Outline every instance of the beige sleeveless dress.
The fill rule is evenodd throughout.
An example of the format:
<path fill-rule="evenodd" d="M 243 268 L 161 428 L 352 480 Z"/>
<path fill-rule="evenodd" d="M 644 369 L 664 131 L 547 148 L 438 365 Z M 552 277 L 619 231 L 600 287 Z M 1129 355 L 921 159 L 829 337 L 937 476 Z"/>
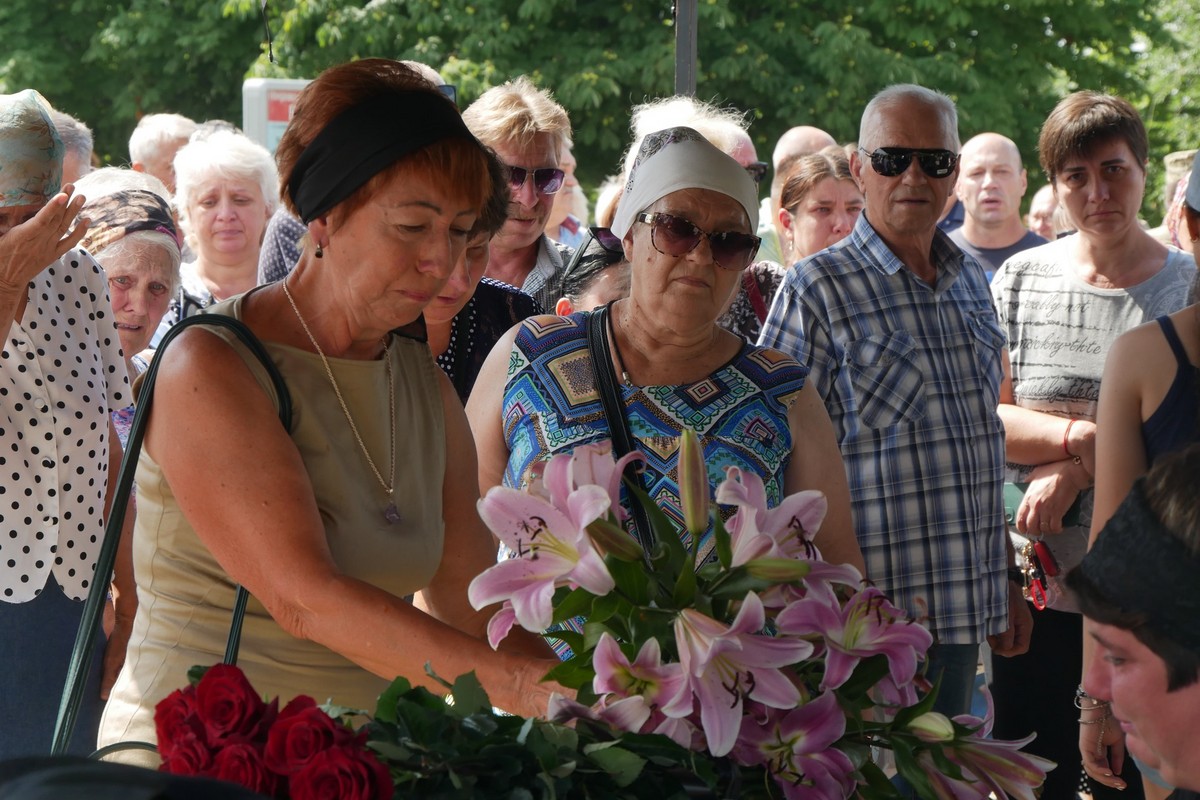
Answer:
<path fill-rule="evenodd" d="M 343 572 L 401 597 L 417 592 L 430 581 L 440 562 L 443 544 L 442 485 L 445 466 L 445 434 L 437 368 L 426 343 L 393 334 L 389 350 L 396 387 L 396 503 L 402 519 L 392 526 L 383 517 L 387 498 L 359 450 L 318 355 L 282 345 L 263 343 L 285 380 L 293 402 L 291 434 L 311 478 L 333 556 Z M 134 560 L 139 604 L 125 663 L 100 724 L 99 746 L 125 741 L 155 742 L 154 706 L 170 693 L 186 684 L 189 667 L 221 662 L 229 630 L 235 586 L 183 517 L 159 466 L 143 450 L 138 463 Z M 373 712 L 376 698 L 389 683 L 320 645 L 288 635 L 252 597 L 246 615 L 238 663 L 257 690 L 269 697 L 279 696 L 282 704 L 299 694 Z M 386 452 L 389 437 L 387 372 L 383 361 L 328 360 L 352 416 L 372 454 Z M 276 397 L 264 367 L 232 334 L 223 329 L 205 328 L 229 343 L 242 357 L 270 397 Z M 241 296 L 214 306 L 206 311 L 241 318 Z M 120 759 L 146 762 L 133 752 Z M 248 448 L 243 457 L 256 457 Z"/>

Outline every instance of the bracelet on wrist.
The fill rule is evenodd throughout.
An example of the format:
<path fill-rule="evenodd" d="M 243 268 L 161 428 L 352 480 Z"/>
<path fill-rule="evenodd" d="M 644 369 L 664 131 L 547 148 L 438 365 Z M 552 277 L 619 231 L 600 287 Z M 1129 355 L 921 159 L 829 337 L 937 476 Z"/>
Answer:
<path fill-rule="evenodd" d="M 1063 436 L 1062 444 L 1062 448 L 1066 456 L 1074 461 L 1072 462 L 1077 465 L 1081 464 L 1082 460 L 1080 456 L 1070 451 L 1069 444 L 1069 436 L 1072 427 L 1078 420 L 1072 418 L 1068 420 Z"/>

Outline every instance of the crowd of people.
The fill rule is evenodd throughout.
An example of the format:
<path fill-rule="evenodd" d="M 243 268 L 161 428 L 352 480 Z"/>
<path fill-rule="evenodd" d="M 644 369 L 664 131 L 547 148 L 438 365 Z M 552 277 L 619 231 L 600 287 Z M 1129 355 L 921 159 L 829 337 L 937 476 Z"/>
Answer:
<path fill-rule="evenodd" d="M 498 556 L 475 502 L 493 486 L 527 487 L 550 456 L 627 431 L 646 456 L 642 488 L 668 516 L 681 520 L 678 465 L 682 431 L 697 433 L 712 484 L 734 466 L 761 476 L 770 502 L 806 488 L 824 492 L 830 509 L 816 542 L 827 561 L 852 565 L 934 634 L 926 676 L 940 683 L 935 709 L 952 716 L 972 709 L 982 663 L 994 698 L 997 737 L 1039 736 L 1027 749 L 1055 761 L 1042 798 L 1180 795 L 1199 788 L 1186 713 L 1200 713 L 1200 644 L 1191 615 L 1200 499 L 1193 491 L 1200 426 L 1200 322 L 1194 245 L 1200 237 L 1200 158 L 1166 191 L 1171 206 L 1159 231 L 1140 221 L 1151 142 L 1136 109 L 1118 96 L 1075 91 L 1047 113 L 1036 153 L 1047 180 L 1020 213 L 1030 182 L 1017 144 L 997 131 L 961 140 L 954 101 L 931 88 L 886 86 L 864 108 L 856 142 L 841 143 L 814 125 L 792 127 L 760 162 L 743 113 L 680 96 L 633 107 L 629 151 L 592 207 L 575 178 L 571 120 L 549 91 L 522 76 L 490 89 L 461 111 L 427 65 L 370 58 L 326 70 L 303 90 L 274 156 L 229 123 L 151 113 L 132 132 L 128 168 L 91 169 L 91 132 L 31 90 L 0 98 L 0 318 L 9 328 L 0 364 L 3 450 L 1 664 L 23 692 L 0 695 L 0 758 L 45 752 L 134 410 L 136 379 L 157 359 L 157 381 L 120 552 L 72 751 L 155 736 L 154 705 L 182 683 L 190 665 L 220 661 L 238 585 L 250 592 L 239 665 L 267 696 L 308 694 L 364 709 L 396 674 L 438 691 L 424 664 L 443 677 L 474 670 L 501 708 L 539 716 L 556 685 L 538 680 L 568 650 L 556 638 L 512 635 L 496 654 L 486 645 L 489 611 L 470 607 L 465 586 Z M 198 324 L 159 349 L 174 324 L 198 314 L 240 319 L 266 351 L 271 371 L 232 333 Z M 679 525 L 700 566 L 715 557 L 711 529 L 693 537 Z M 600 388 L 615 387 L 617 419 Z"/>

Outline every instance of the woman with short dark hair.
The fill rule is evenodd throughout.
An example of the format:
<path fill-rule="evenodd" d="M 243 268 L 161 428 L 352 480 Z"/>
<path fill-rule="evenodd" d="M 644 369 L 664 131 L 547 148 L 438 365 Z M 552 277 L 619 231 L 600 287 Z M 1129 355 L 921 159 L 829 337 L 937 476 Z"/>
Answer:
<path fill-rule="evenodd" d="M 126 663 L 105 713 L 100 742 L 154 741 L 154 705 L 185 682 L 189 666 L 218 662 L 224 649 L 236 583 L 250 592 L 238 664 L 260 692 L 286 700 L 302 693 L 353 708 L 370 708 L 394 676 L 443 692 L 424 666 L 449 679 L 474 669 L 499 706 L 525 715 L 543 714 L 553 685 L 540 683 L 549 651 L 533 637 L 495 654 L 482 639 L 491 611 L 470 608 L 466 584 L 494 561 L 490 535 L 476 513 L 474 450 L 458 395 L 434 363 L 420 314 L 443 286 L 497 193 L 495 158 L 468 132 L 455 106 L 418 74 L 397 61 L 366 59 L 329 69 L 303 90 L 277 152 L 288 206 L 306 225 L 312 243 L 287 279 L 249 292 L 209 309 L 244 321 L 262 343 L 290 391 L 293 412 L 290 431 L 278 423 L 275 393 L 262 365 L 235 338 L 213 328 L 187 330 L 163 354 L 139 470 L 134 557 L 142 604 Z"/>
<path fill-rule="evenodd" d="M 1039 138 L 1039 155 L 1057 199 L 1077 233 L 1012 256 L 995 272 L 992 289 L 999 319 L 1007 335 L 1011 365 L 1001 389 L 1000 415 L 1006 428 L 1007 479 L 1025 490 L 1014 510 L 1014 546 L 1023 565 L 1038 542 L 1054 559 L 1040 583 L 1031 584 L 1032 600 L 1046 608 L 1036 614 L 1030 649 L 1026 656 L 993 659 L 996 736 L 1015 739 L 1037 730 L 1039 734 L 1028 749 L 1061 765 L 1047 779 L 1044 798 L 1074 798 L 1077 786 L 1078 717 L 1073 695 L 1082 657 L 1082 620 L 1072 597 L 1061 584 L 1068 570 L 1084 558 L 1093 511 L 1092 483 L 1097 467 L 1095 448 L 1096 409 L 1105 357 L 1119 333 L 1182 307 L 1194 269 L 1191 257 L 1157 243 L 1137 222 L 1146 182 L 1146 131 L 1135 109 L 1124 99 L 1094 92 L 1078 92 L 1063 99 L 1048 116 Z M 1101 798 L 1110 790 L 1097 785 Z"/>

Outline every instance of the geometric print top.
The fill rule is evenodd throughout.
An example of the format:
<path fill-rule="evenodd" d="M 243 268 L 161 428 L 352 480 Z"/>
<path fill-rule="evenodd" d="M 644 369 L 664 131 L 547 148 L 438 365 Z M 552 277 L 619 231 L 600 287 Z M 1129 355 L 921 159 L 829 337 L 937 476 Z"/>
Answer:
<path fill-rule="evenodd" d="M 762 477 L 770 506 L 777 506 L 784 494 L 784 477 L 794 445 L 787 416 L 808 372 L 798 362 L 774 350 L 744 343 L 736 357 L 707 377 L 688 385 L 631 387 L 619 384 L 630 427 L 638 447 L 647 457 L 642 481 L 658 507 L 678 525 L 684 545 L 691 546 L 680 508 L 677 467 L 681 430 L 686 426 L 696 432 L 701 443 L 712 489 L 724 479 L 727 466 L 735 466 Z M 612 439 L 595 384 L 585 331 L 586 312 L 564 317 L 537 317 L 524 321 L 512 349 L 503 403 L 504 435 L 510 454 L 503 485 L 520 488 L 527 485 L 533 465 L 583 444 Z M 696 547 L 698 566 L 713 550 L 711 526 Z M 626 490 L 622 486 L 622 504 L 628 509 Z M 727 517 L 734 509 L 724 508 Z"/>

